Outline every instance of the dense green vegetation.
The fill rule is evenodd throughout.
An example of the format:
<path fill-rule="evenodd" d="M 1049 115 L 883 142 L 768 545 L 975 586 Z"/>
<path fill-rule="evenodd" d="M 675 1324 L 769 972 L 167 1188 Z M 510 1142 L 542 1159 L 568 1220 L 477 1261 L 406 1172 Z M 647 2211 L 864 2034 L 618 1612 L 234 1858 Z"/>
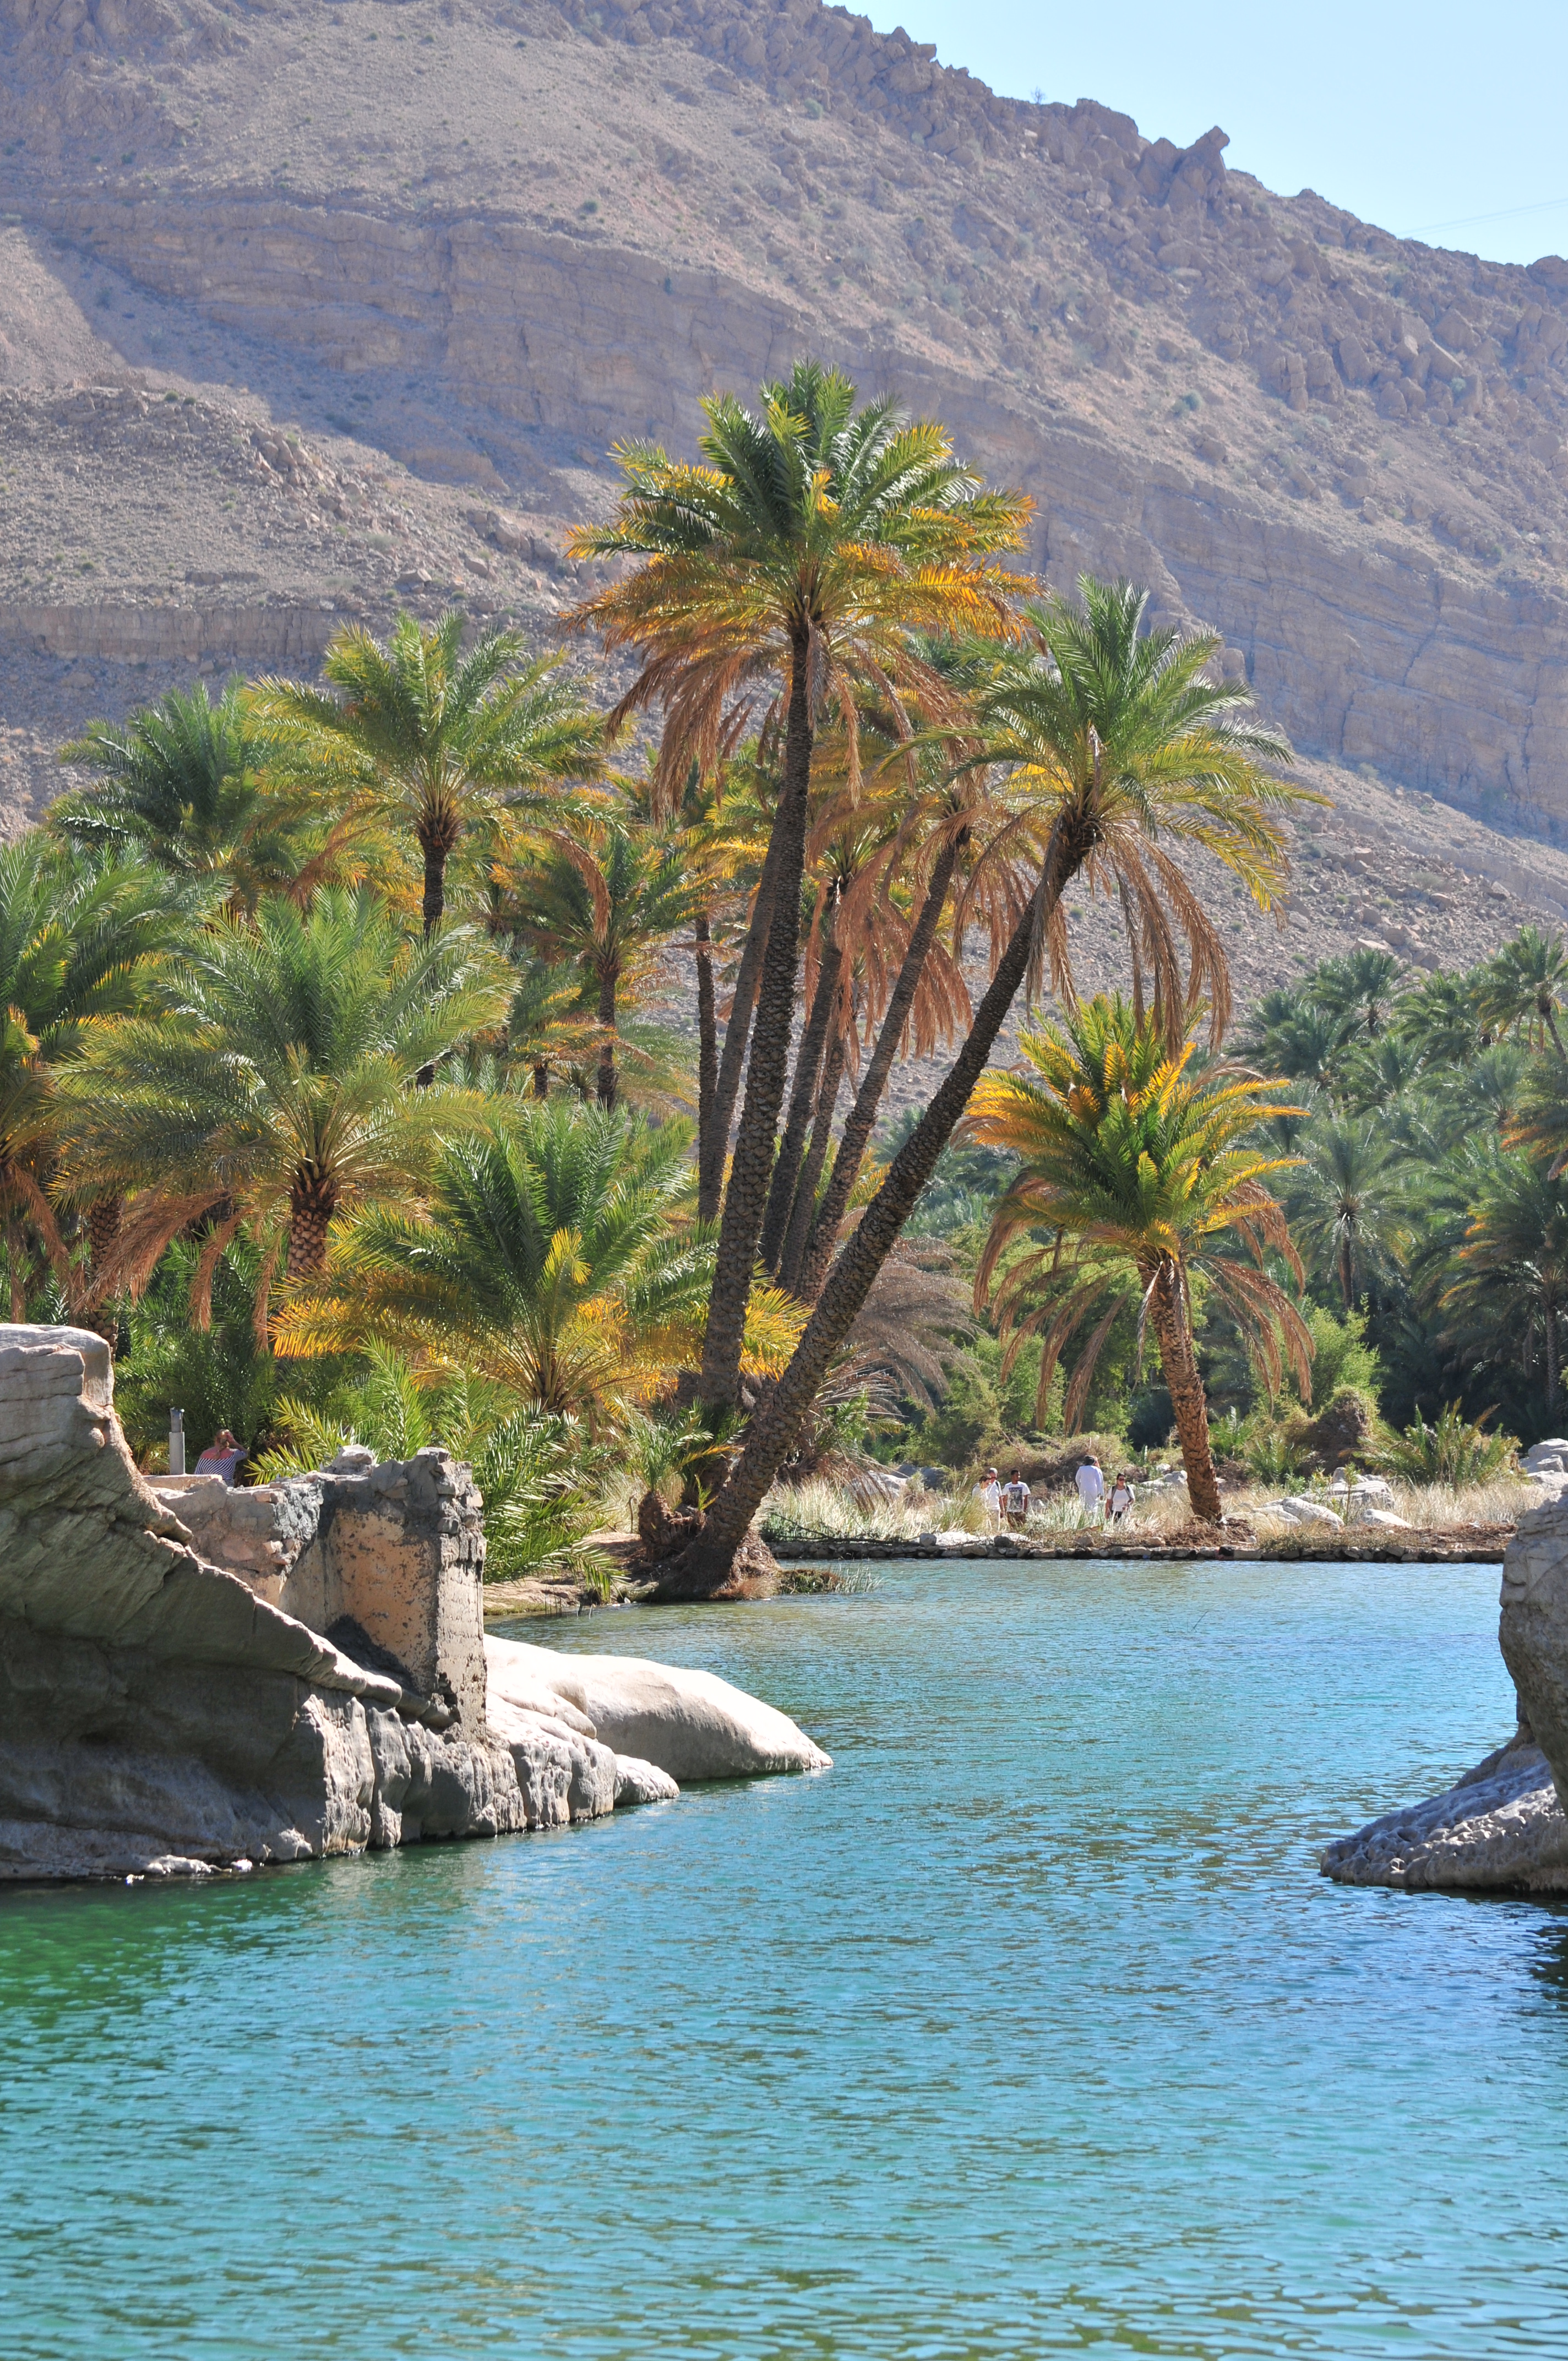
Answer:
<path fill-rule="evenodd" d="M 712 1589 L 771 1482 L 907 1451 L 959 1466 L 1012 1436 L 1091 1427 L 1154 1444 L 1179 1429 L 1197 1505 L 1216 1513 L 1210 1446 L 1285 1474 L 1335 1398 L 1392 1422 L 1409 1464 L 1467 1465 L 1559 1422 L 1568 1235 L 1563 947 L 1529 931 L 1473 976 L 1408 977 L 1377 953 L 1333 963 L 1254 1010 L 1235 1060 L 1223 950 L 1180 857 L 1200 846 L 1267 906 L 1285 878 L 1288 749 L 1212 670 L 1212 642 L 1147 630 L 1140 593 L 1085 581 L 1076 601 L 1043 600 L 1004 566 L 1027 504 L 983 488 L 944 435 L 805 363 L 752 413 L 728 397 L 710 404 L 701 467 L 628 445 L 617 515 L 579 540 L 619 568 L 571 620 L 641 667 L 609 711 L 595 675 L 448 617 L 334 640 L 321 686 L 274 680 L 192 689 L 62 750 L 76 776 L 42 827 L 0 855 L 0 1261 L 13 1318 L 92 1321 L 115 1342 L 126 1433 L 152 1464 L 178 1402 L 198 1445 L 227 1424 L 267 1470 L 313 1464 L 350 1438 L 399 1452 L 440 1440 L 481 1468 L 497 1573 L 584 1557 L 583 1534 L 652 1484 L 707 1512 L 685 1580 Z M 1075 1006 L 1059 897 L 1075 876 L 1116 899 L 1128 918 L 1127 998 Z M 899 1052 L 947 1042 L 958 1054 L 930 1107 L 878 1138 L 887 1079 Z M 1025 1042 L 1034 1077 L 976 1083 L 1017 992 L 1054 992 L 1058 1022 Z M 978 1000 L 959 960 L 989 950 Z"/>

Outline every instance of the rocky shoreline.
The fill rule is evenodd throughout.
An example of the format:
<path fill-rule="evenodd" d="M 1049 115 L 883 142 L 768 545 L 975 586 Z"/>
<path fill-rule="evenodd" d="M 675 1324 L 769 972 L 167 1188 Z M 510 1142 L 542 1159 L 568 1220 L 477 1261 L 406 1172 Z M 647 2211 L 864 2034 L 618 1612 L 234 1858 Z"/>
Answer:
<path fill-rule="evenodd" d="M 1405 1531 L 1366 1530 L 1363 1535 L 1324 1536 L 1316 1531 L 1264 1542 L 1223 1536 L 1161 1541 L 1152 1536 L 1123 1537 L 1094 1531 L 1047 1539 L 1003 1534 L 954 1543 L 820 1535 L 769 1542 L 773 1556 L 782 1561 L 906 1560 L 1003 1562 L 1014 1560 L 1190 1561 L 1214 1558 L 1242 1562 L 1376 1563 L 1380 1564 L 1502 1563 L 1515 1528 L 1498 1525 Z"/>
<path fill-rule="evenodd" d="M 709 1675 L 630 1658 L 572 1659 L 484 1632 L 481 1505 L 469 1471 L 439 1449 L 378 1466 L 367 1451 L 349 1450 L 319 1474 L 241 1491 L 203 1477 L 149 1483 L 137 1472 L 115 1412 L 109 1348 L 90 1331 L 0 1324 L 0 1881 L 205 1876 L 438 1839 L 487 1837 L 569 1826 L 628 1806 L 674 1800 L 680 1781 L 825 1770 L 830 1759 L 784 1714 Z"/>
<path fill-rule="evenodd" d="M 1322 1873 L 1336 1883 L 1416 1891 L 1568 1893 L 1568 1819 L 1562 1798 L 1568 1790 L 1568 1499 L 1558 1496 L 1522 1517 L 1504 1559 L 1498 1639 L 1501 1653 L 1516 1688 L 1519 1721 L 1511 1737 L 1442 1794 L 1388 1813 L 1324 1848 L 1320 1863 Z"/>

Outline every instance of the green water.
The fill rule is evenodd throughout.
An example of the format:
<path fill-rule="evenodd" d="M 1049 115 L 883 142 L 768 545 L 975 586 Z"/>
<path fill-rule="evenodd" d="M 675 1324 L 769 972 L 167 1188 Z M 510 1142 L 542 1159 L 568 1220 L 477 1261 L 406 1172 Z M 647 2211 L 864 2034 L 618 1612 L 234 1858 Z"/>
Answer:
<path fill-rule="evenodd" d="M 0 2352 L 6 2360 L 558 2356 L 565 2361 L 922 2361 L 1047 2355 L 1486 2356 L 1568 2351 L 1568 1916 L 1538 1905 L 1343 1892 L 1314 1875 L 1319 1841 L 1444 1782 L 1505 1733 L 1512 1703 L 1495 1645 L 1496 1569 L 909 1565 L 884 1569 L 879 1595 L 549 1626 L 553 1642 L 707 1664 L 791 1709 L 837 1757 L 831 1774 L 705 1791 L 582 1830 L 306 1868 L 208 1889 L 14 1892 L 0 1902 Z"/>

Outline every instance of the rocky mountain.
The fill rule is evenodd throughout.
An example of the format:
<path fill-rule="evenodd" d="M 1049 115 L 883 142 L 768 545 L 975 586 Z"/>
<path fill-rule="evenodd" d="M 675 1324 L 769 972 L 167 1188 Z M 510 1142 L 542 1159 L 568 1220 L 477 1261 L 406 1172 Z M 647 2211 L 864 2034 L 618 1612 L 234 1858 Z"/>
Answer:
<path fill-rule="evenodd" d="M 1208 621 L 1335 799 L 1330 857 L 1304 860 L 1290 947 L 1306 955 L 1402 928 L 1413 955 L 1478 951 L 1526 912 L 1568 909 L 1568 860 L 1549 849 L 1568 827 L 1568 263 L 1549 257 L 1527 270 L 1397 240 L 1306 192 L 1284 200 L 1227 167 L 1219 129 L 1184 151 L 1101 105 L 1015 103 L 839 8 L 721 0 L 0 0 L 0 477 L 5 531 L 0 603 L 0 798 L 16 826 L 54 786 L 51 749 L 91 713 L 119 710 L 195 670 L 312 664 L 338 618 L 465 599 L 544 634 L 578 587 L 560 555 L 564 525 L 609 501 L 614 437 L 648 433 L 691 451 L 704 390 L 754 383 L 808 348 L 945 419 L 981 467 L 1035 496 L 1034 569 L 1060 587 L 1084 566 L 1146 580 L 1162 617 Z"/>

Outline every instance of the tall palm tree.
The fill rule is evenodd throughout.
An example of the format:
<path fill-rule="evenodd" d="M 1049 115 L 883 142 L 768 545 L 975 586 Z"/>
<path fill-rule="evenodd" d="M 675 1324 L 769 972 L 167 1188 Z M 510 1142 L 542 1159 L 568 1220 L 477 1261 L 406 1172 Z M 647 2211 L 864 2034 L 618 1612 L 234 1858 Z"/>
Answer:
<path fill-rule="evenodd" d="M 1458 1273 L 1441 1295 L 1442 1307 L 1468 1334 L 1468 1341 L 1488 1359 L 1519 1356 L 1527 1368 L 1538 1358 L 1543 1374 L 1543 1408 L 1549 1422 L 1560 1398 L 1563 1322 L 1568 1313 L 1568 1180 L 1551 1176 L 1540 1162 L 1510 1155 L 1498 1158 L 1476 1197 L 1458 1257 Z"/>
<path fill-rule="evenodd" d="M 1525 928 L 1482 968 L 1475 1000 L 1480 1019 L 1497 1034 L 1519 1031 L 1532 1047 L 1541 1048 L 1549 1039 L 1559 1059 L 1568 1057 L 1559 1027 L 1559 1016 L 1568 1004 L 1568 951 L 1562 938 L 1550 938 L 1533 926 Z"/>
<path fill-rule="evenodd" d="M 979 922 L 989 932 L 993 961 L 1031 895 L 1043 847 L 1036 801 L 1025 790 L 1014 795 L 1008 769 L 971 759 L 975 741 L 964 736 L 969 696 L 982 684 L 992 653 L 970 643 L 929 650 L 934 668 L 955 697 L 946 708 L 927 711 L 918 742 L 891 748 L 883 773 L 907 785 L 897 825 L 880 862 L 864 869 L 847 915 L 865 934 L 872 974 L 862 1014 L 874 1033 L 819 1205 L 814 1205 L 808 1246 L 792 1262 L 791 1281 L 806 1301 L 816 1300 L 831 1262 L 897 1057 L 927 1053 L 972 1016 L 959 956 L 970 924 Z M 866 923 L 874 913 L 888 945 L 897 944 L 896 969 L 877 959 L 879 928 Z M 938 939 L 951 895 L 951 943 L 945 956 Z"/>
<path fill-rule="evenodd" d="M 306 913 L 277 897 L 262 901 L 253 926 L 224 917 L 191 944 L 164 983 L 162 1009 L 105 1028 L 71 1071 L 62 1182 L 75 1202 L 134 1191 L 116 1240 L 117 1267 L 133 1288 L 143 1284 L 170 1239 L 196 1224 L 207 1228 L 193 1295 L 197 1323 L 206 1326 L 213 1271 L 227 1242 L 243 1228 L 265 1247 L 255 1305 L 258 1335 L 266 1334 L 270 1290 L 280 1263 L 291 1282 L 321 1272 L 332 1222 L 367 1202 L 407 1195 L 428 1171 L 441 1136 L 476 1119 L 484 1103 L 466 1091 L 412 1090 L 414 1079 L 469 1034 L 504 1018 L 510 987 L 506 969 L 472 928 L 453 928 L 423 944 L 409 944 L 384 905 L 368 893 L 323 892 Z"/>
<path fill-rule="evenodd" d="M 1403 1154 L 1379 1118 L 1327 1118 L 1313 1125 L 1303 1139 L 1301 1168 L 1286 1192 L 1293 1230 L 1307 1258 L 1338 1287 L 1344 1310 L 1352 1310 L 1372 1280 L 1387 1278 L 1402 1260 L 1410 1242 Z"/>
<path fill-rule="evenodd" d="M 1060 600 L 1029 609 L 1029 643 L 1001 661 L 978 714 L 989 760 L 1006 763 L 1036 796 L 1047 834 L 1037 885 L 1006 944 L 958 1057 L 839 1253 L 788 1368 L 751 1424 L 745 1446 L 696 1539 L 666 1577 L 666 1587 L 702 1597 L 723 1588 L 741 1543 L 828 1366 L 965 1109 L 1018 990 L 1043 946 L 1065 958 L 1063 891 L 1076 876 L 1126 898 L 1140 928 L 1161 1020 L 1169 1025 L 1184 1006 L 1166 895 L 1218 1021 L 1227 1004 L 1223 950 L 1168 844 L 1197 846 L 1241 876 L 1263 908 L 1273 905 L 1287 871 L 1285 840 L 1277 816 L 1297 792 L 1259 766 L 1290 760 L 1287 741 L 1246 718 L 1247 690 L 1207 677 L 1219 646 L 1214 636 L 1142 631 L 1146 595 L 1124 583 L 1113 588 L 1083 579 L 1077 608 Z"/>
<path fill-rule="evenodd" d="M 140 859 L 74 859 L 40 829 L 0 849 L 0 1218 L 5 1224 L 12 1320 L 25 1317 L 27 1255 L 24 1232 L 31 1227 L 60 1278 L 68 1271 L 70 1257 L 49 1191 L 59 1155 L 61 1078 L 83 1055 L 96 1022 L 129 1016 L 152 996 L 162 959 L 190 925 L 197 901 Z M 83 1311 L 99 1274 L 90 1271 L 73 1290 Z M 101 1246 L 113 1224 L 101 1215 L 93 1243 Z"/>
<path fill-rule="evenodd" d="M 526 642 L 513 631 L 489 632 L 465 656 L 461 651 L 466 618 L 455 610 L 427 630 L 411 614 L 400 614 L 385 646 L 357 625 L 334 635 L 323 664 L 329 691 L 269 678 L 257 684 L 254 707 L 260 725 L 277 747 L 367 798 L 389 820 L 411 832 L 423 862 L 423 932 L 432 936 L 445 912 L 447 865 L 466 835 L 488 852 L 505 837 L 509 815 L 526 800 L 537 801 L 596 769 L 601 725 L 556 657 L 526 661 Z"/>
<path fill-rule="evenodd" d="M 691 1189 L 689 1125 L 643 1126 L 626 1112 L 560 1098 L 522 1100 L 499 1113 L 486 1130 L 446 1145 L 424 1208 L 369 1207 L 334 1239 L 321 1285 L 279 1315 L 280 1346 L 300 1356 L 362 1349 L 373 1340 L 408 1354 L 422 1369 L 462 1368 L 498 1385 L 521 1406 L 606 1426 L 664 1389 L 671 1363 L 695 1347 L 711 1280 L 713 1234 L 685 1217 Z M 762 1367 L 776 1366 L 792 1331 L 776 1311 L 757 1331 Z"/>
<path fill-rule="evenodd" d="M 536 953 L 551 964 L 573 963 L 582 979 L 582 997 L 598 1027 L 597 1094 L 601 1106 L 613 1108 L 617 1100 L 618 1018 L 626 996 L 636 998 L 654 979 L 671 939 L 690 923 L 696 897 L 696 881 L 688 878 L 680 849 L 664 829 L 647 825 L 631 807 L 612 805 L 576 811 L 569 824 L 553 829 L 503 873 L 506 917 Z"/>
<path fill-rule="evenodd" d="M 93 785 L 69 791 L 49 807 L 49 828 L 79 849 L 118 858 L 139 855 L 181 876 L 221 881 L 232 906 L 249 911 L 264 891 L 280 891 L 303 901 L 323 883 L 353 883 L 365 870 L 364 828 L 353 814 L 323 814 L 318 782 L 272 768 L 247 690 L 231 679 L 214 706 L 201 682 L 190 693 L 172 692 L 121 726 L 97 722 L 61 751 L 60 761 L 93 772 Z"/>
<path fill-rule="evenodd" d="M 704 466 L 681 465 L 649 443 L 617 446 L 626 486 L 614 519 L 575 534 L 574 554 L 643 561 L 576 612 L 576 624 L 641 656 L 642 668 L 610 722 L 658 700 L 665 709 L 662 758 L 676 785 L 692 757 L 709 774 L 759 700 L 773 708 L 772 734 L 782 742 L 781 779 L 760 910 L 766 930 L 740 1131 L 724 1205 L 700 1385 L 705 1400 L 725 1405 L 737 1400 L 745 1312 L 770 1185 L 795 1009 L 811 755 L 820 709 L 836 706 L 849 741 L 851 788 L 859 787 L 855 677 L 878 671 L 894 688 L 927 676 L 909 634 L 917 628 L 1008 632 L 1013 579 L 993 561 L 1015 546 L 1030 505 L 1020 494 L 985 492 L 935 423 L 905 423 L 889 398 L 856 409 L 855 388 L 839 373 L 803 360 L 785 381 L 763 386 L 760 417 L 729 395 L 705 402 Z"/>
<path fill-rule="evenodd" d="M 1164 1028 L 1141 1020 L 1120 1000 L 1101 996 L 1071 1012 L 1061 1027 L 1021 1038 L 1020 1052 L 1037 1075 L 992 1074 L 981 1080 L 969 1125 L 977 1142 L 1017 1156 L 1019 1174 L 996 1207 L 976 1280 L 977 1310 L 992 1288 L 1008 1373 L 1025 1340 L 1043 1334 L 1038 1416 L 1066 1346 L 1091 1315 L 1099 1314 L 1068 1391 L 1067 1423 L 1080 1416 L 1095 1365 L 1134 1277 L 1170 1393 L 1194 1511 L 1208 1521 L 1223 1519 L 1192 1333 L 1193 1285 L 1206 1279 L 1264 1363 L 1273 1389 L 1282 1377 L 1281 1344 L 1307 1389 L 1312 1342 L 1301 1315 L 1263 1265 L 1266 1251 L 1277 1252 L 1300 1276 L 1282 1211 L 1264 1182 L 1282 1163 L 1255 1144 L 1258 1124 L 1287 1110 L 1268 1097 L 1284 1087 L 1218 1063 L 1194 1074 L 1192 1039 L 1172 1055 Z"/>

